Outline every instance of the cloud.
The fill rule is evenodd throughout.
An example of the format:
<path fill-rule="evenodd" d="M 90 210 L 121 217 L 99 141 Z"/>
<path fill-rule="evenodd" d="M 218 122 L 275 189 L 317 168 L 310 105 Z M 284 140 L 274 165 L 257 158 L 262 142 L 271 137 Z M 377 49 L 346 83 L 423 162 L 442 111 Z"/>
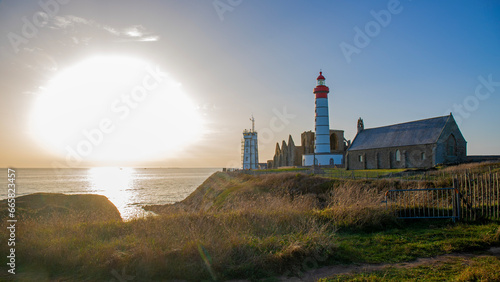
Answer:
<path fill-rule="evenodd" d="M 115 39 L 119 41 L 134 41 L 145 42 L 158 41 L 161 37 L 150 32 L 142 25 L 134 25 L 122 28 L 118 28 L 102 24 L 92 20 L 72 15 L 68 15 L 66 16 L 56 16 L 51 19 L 50 27 L 53 29 L 59 29 L 69 33 L 82 34 L 95 33 L 94 37 L 99 37 L 99 31 L 104 33 L 109 36 L 110 35 Z M 84 40 L 80 40 L 75 35 L 71 37 L 73 42 L 88 42 L 89 35 L 83 36 Z"/>
<path fill-rule="evenodd" d="M 147 36 L 149 37 L 144 37 L 139 40 L 140 41 L 157 41 L 159 40 L 159 36 Z"/>
<path fill-rule="evenodd" d="M 143 26 L 142 25 L 138 25 L 136 26 L 130 27 L 126 29 L 125 28 L 125 32 L 128 36 L 133 37 L 142 37 L 144 33 L 145 30 Z"/>
<path fill-rule="evenodd" d="M 45 72 L 54 72 L 58 70 L 58 65 L 55 59 L 47 53 L 42 50 L 43 49 L 37 48 L 32 49 L 34 50 L 30 50 L 31 55 L 29 59 L 30 63 L 27 67 L 35 70 Z"/>

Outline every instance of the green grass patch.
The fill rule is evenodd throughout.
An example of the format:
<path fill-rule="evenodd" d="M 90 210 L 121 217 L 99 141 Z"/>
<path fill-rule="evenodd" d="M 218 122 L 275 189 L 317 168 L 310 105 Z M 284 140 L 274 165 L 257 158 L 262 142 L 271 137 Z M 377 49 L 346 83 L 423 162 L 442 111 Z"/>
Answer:
<path fill-rule="evenodd" d="M 230 195 L 231 194 L 239 189 L 241 189 L 241 186 L 233 186 L 225 190 L 217 196 L 214 202 L 214 206 L 217 207 L 223 206 L 222 205 Z"/>
<path fill-rule="evenodd" d="M 292 168 L 282 168 L 274 169 L 258 170 L 255 172 L 293 172 L 297 171 L 297 172 L 310 170 L 310 168 L 296 168 L 290 167 Z"/>
<path fill-rule="evenodd" d="M 458 257 L 448 257 L 442 260 L 430 263 L 426 263 L 413 267 L 387 267 L 381 270 L 365 273 L 340 275 L 318 280 L 322 282 L 345 281 L 500 281 L 500 261 L 497 257 L 491 256 L 482 256 L 471 258 L 456 256 Z"/>
<path fill-rule="evenodd" d="M 480 250 L 485 250 L 491 246 L 500 244 L 498 237 L 499 228 L 498 224 L 475 225 L 442 223 L 438 226 L 427 223 L 419 223 L 415 221 L 407 221 L 406 227 L 396 228 L 378 232 L 343 232 L 339 230 L 336 235 L 338 250 L 332 260 L 338 263 L 393 263 L 409 261 L 422 257 L 429 257 L 457 252 L 470 252 Z"/>
<path fill-rule="evenodd" d="M 324 168 L 322 176 L 333 178 L 385 178 L 398 173 L 406 170 L 404 169 L 382 169 L 360 170 L 347 170 L 343 168 Z"/>

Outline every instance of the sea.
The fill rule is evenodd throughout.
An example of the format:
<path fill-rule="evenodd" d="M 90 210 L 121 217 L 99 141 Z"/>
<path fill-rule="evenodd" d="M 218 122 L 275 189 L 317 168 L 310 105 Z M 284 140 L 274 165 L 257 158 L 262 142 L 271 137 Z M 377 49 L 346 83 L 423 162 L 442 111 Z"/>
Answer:
<path fill-rule="evenodd" d="M 184 199 L 188 196 L 213 173 L 222 170 L 217 168 L 141 168 L 97 167 L 95 168 L 66 168 L 62 169 L 40 168 L 23 168 L 15 169 L 16 196 L 20 196 L 39 192 L 73 194 L 97 194 L 106 196 L 118 209 L 124 220 L 151 215 L 141 207 L 147 205 L 158 205 L 175 203 Z M 1 188 L 0 199 L 6 199 L 8 190 L 7 168 L 0 179 Z"/>

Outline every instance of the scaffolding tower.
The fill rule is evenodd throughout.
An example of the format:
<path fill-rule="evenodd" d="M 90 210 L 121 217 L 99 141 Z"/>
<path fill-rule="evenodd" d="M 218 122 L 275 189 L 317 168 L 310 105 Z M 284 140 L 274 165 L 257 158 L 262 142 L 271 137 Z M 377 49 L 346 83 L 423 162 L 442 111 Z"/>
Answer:
<path fill-rule="evenodd" d="M 243 132 L 243 138 L 241 144 L 242 153 L 241 151 L 242 162 L 242 167 L 244 170 L 251 169 L 259 169 L 258 148 L 258 142 L 257 133 L 254 126 L 255 124 L 255 120 L 253 116 L 250 120 L 252 121 L 252 128 L 249 130 L 245 129 Z"/>

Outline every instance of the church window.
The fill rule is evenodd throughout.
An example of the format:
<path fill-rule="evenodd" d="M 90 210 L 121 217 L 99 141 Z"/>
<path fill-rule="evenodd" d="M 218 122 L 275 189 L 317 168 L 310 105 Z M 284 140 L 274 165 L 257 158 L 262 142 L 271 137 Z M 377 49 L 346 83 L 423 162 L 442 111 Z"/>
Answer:
<path fill-rule="evenodd" d="M 396 161 L 401 161 L 401 155 L 400 150 L 396 150 L 396 154 L 395 155 Z"/>
<path fill-rule="evenodd" d="M 422 152 L 421 155 L 421 160 L 425 160 L 426 158 L 425 152 Z"/>
<path fill-rule="evenodd" d="M 450 156 L 456 156 L 456 140 L 453 134 L 451 134 L 448 139 L 447 142 L 447 155 Z"/>
<path fill-rule="evenodd" d="M 359 155 L 358 158 L 359 162 L 363 162 L 363 155 Z"/>

